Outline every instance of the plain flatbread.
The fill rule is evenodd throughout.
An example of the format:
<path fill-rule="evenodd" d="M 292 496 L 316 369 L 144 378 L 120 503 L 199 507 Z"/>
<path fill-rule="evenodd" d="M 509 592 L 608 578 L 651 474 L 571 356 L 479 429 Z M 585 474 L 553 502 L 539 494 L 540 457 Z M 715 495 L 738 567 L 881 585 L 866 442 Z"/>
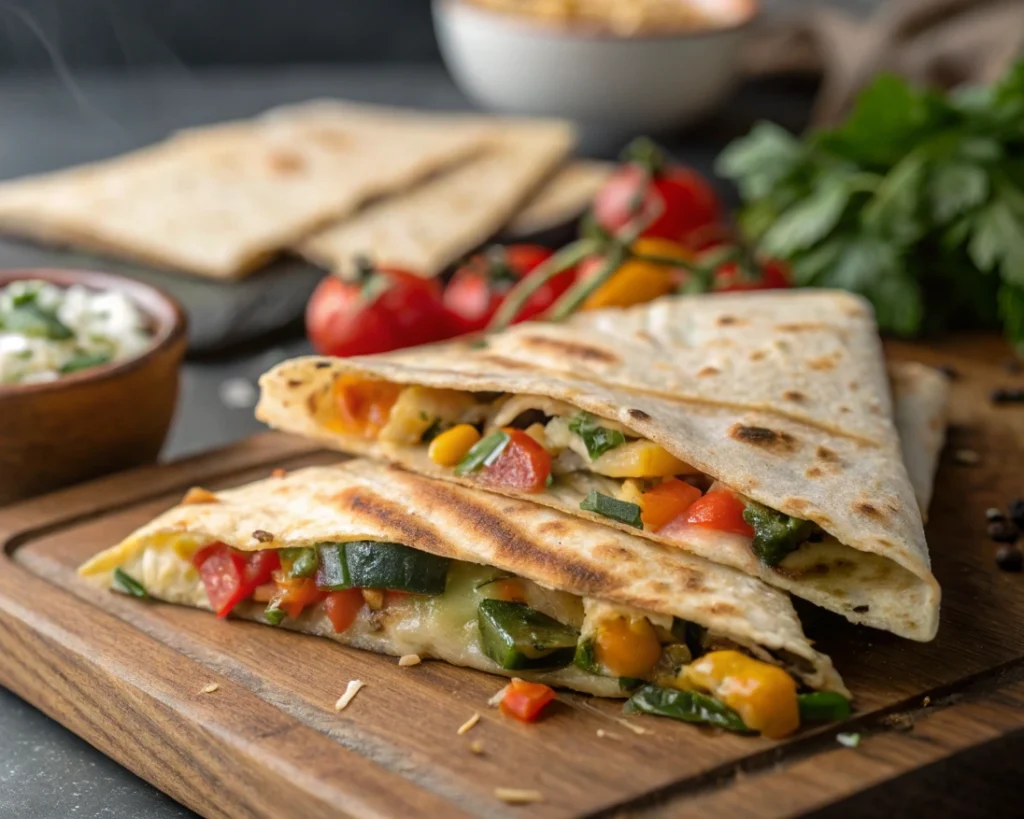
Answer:
<path fill-rule="evenodd" d="M 419 184 L 416 188 L 373 202 L 357 213 L 309 237 L 294 248 L 298 253 L 348 279 L 356 273 L 356 257 L 365 257 L 382 266 L 396 267 L 427 277 L 434 276 L 495 235 L 527 197 L 557 167 L 572 149 L 576 139 L 572 126 L 558 121 L 537 122 L 489 120 L 499 133 L 487 150 L 457 166 L 451 167 Z"/>
<path fill-rule="evenodd" d="M 931 571 L 920 509 L 901 454 L 881 347 L 869 303 L 846 292 L 806 290 L 668 298 L 635 308 L 581 313 L 562 324 L 526 323 L 489 337 L 484 346 L 458 342 L 353 359 L 304 358 L 282 363 L 263 377 L 257 416 L 275 428 L 302 435 L 346 451 L 383 457 L 419 472 L 474 485 L 472 475 L 462 478 L 430 461 L 425 447 L 406 447 L 339 434 L 321 423 L 334 378 L 343 374 L 432 387 L 549 397 L 617 422 L 747 496 L 790 515 L 814 521 L 831 537 L 804 544 L 774 568 L 763 565 L 743 537 L 691 527 L 670 539 L 661 533 L 643 532 L 645 537 L 680 547 L 751 574 L 855 621 L 918 640 L 932 640 L 938 627 L 940 589 Z M 601 476 L 577 473 L 546 491 L 524 497 L 612 526 L 627 526 L 578 508 L 589 489 L 601 489 Z M 934 465 L 934 452 L 921 456 Z"/>
<path fill-rule="evenodd" d="M 757 580 L 676 549 L 671 549 L 524 501 L 476 491 L 399 470 L 377 462 L 353 460 L 335 466 L 307 468 L 216 494 L 218 502 L 176 506 L 83 566 L 79 573 L 109 587 L 115 567 L 120 567 L 156 597 L 178 603 L 210 607 L 194 570 L 190 582 L 181 583 L 191 564 L 169 548 L 159 555 L 154 546 L 168 546 L 167 536 L 186 535 L 202 544 L 218 541 L 246 551 L 365 539 L 401 543 L 436 555 L 494 567 L 533 580 L 542 586 L 696 622 L 747 647 L 762 647 L 793 659 L 810 687 L 847 692 L 829 658 L 811 648 L 788 596 Z M 324 624 L 300 620 L 298 627 L 348 642 L 347 634 L 336 635 Z M 497 673 L 503 672 L 479 652 L 460 663 Z M 388 653 L 404 653 L 397 647 L 367 640 L 361 647 Z M 578 687 L 578 675 L 552 681 Z M 259 620 L 260 609 L 249 609 L 248 615 Z"/>
<path fill-rule="evenodd" d="M 351 213 L 368 199 L 408 187 L 427 175 L 483 149 L 494 134 L 483 122 L 338 102 L 330 106 L 283 107 L 255 120 L 190 130 L 154 146 L 113 159 L 53 173 L 0 183 L 0 232 L 137 260 L 147 264 L 218 278 L 238 277 L 259 267 L 273 255 L 323 225 Z"/>
<path fill-rule="evenodd" d="M 576 160 L 565 165 L 535 194 L 505 226 L 502 232 L 502 236 L 512 239 L 529 236 L 564 224 L 582 215 L 602 186 L 617 166 L 613 163 L 583 160 Z"/>

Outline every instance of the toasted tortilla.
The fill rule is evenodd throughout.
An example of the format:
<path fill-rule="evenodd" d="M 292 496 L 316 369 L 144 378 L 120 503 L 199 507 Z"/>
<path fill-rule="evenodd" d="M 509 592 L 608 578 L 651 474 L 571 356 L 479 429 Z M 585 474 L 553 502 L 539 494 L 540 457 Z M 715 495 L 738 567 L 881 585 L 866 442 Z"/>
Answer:
<path fill-rule="evenodd" d="M 467 253 L 493 237 L 526 198 L 554 170 L 574 146 L 575 135 L 571 125 L 556 121 L 488 120 L 499 133 L 488 148 L 479 155 L 432 177 L 413 189 L 373 202 L 357 213 L 309 237 L 296 246 L 296 252 L 348 279 L 357 273 L 356 258 L 365 257 L 382 266 L 396 267 L 427 277 L 435 276 Z"/>
<path fill-rule="evenodd" d="M 495 134 L 478 119 L 450 118 L 340 102 L 329 105 L 280 108 L 259 119 L 187 131 L 156 145 L 120 157 L 67 170 L 0 183 L 0 232 L 127 258 L 157 266 L 215 278 L 239 277 L 261 266 L 268 258 L 325 224 L 351 213 L 368 199 L 408 187 L 430 173 L 482 150 Z"/>
<path fill-rule="evenodd" d="M 615 169 L 615 163 L 579 160 L 566 164 L 534 195 L 504 227 L 501 235 L 514 239 L 545 231 L 580 217 L 589 206 L 597 192 Z"/>
<path fill-rule="evenodd" d="M 218 493 L 216 502 L 176 506 L 83 566 L 79 574 L 109 587 L 114 569 L 119 567 L 143 585 L 152 596 L 175 603 L 210 608 L 203 587 L 188 557 L 201 546 L 217 541 L 247 551 L 359 540 L 396 542 L 439 556 L 492 567 L 530 579 L 544 587 L 695 622 L 745 647 L 760 648 L 788 657 L 810 687 L 848 693 L 828 658 L 812 648 L 786 595 L 754 579 L 679 550 L 671 549 L 528 502 L 480 492 L 413 474 L 377 462 L 353 460 L 335 466 L 308 468 Z M 449 646 L 450 635 L 419 636 L 388 628 L 386 622 L 336 635 L 324 617 L 304 615 L 291 626 L 362 648 L 395 655 L 417 653 L 495 673 L 506 673 L 480 652 L 473 638 L 464 652 Z M 622 696 L 616 680 L 608 681 L 569 667 L 540 677 L 552 683 L 609 696 Z M 243 617 L 259 619 L 263 607 L 251 606 L 238 610 Z"/>
<path fill-rule="evenodd" d="M 331 385 L 341 375 L 476 392 L 496 392 L 552 398 L 619 424 L 748 497 L 790 515 L 815 522 L 831 537 L 803 544 L 774 568 L 762 564 L 743 537 L 692 526 L 672 538 L 645 530 L 644 536 L 726 564 L 858 622 L 918 640 L 931 640 L 937 631 L 940 589 L 931 571 L 921 512 L 902 456 L 880 342 L 868 302 L 844 292 L 801 291 L 667 298 L 641 307 L 578 314 L 563 324 L 526 323 L 490 337 L 484 346 L 461 342 L 352 359 L 303 358 L 283 363 L 261 378 L 262 394 L 256 415 L 275 428 L 302 435 L 346 451 L 381 456 L 416 471 L 475 486 L 472 475 L 460 477 L 430 461 L 425 450 L 340 434 L 325 425 L 321 409 L 331 401 Z M 581 500 L 604 479 L 587 473 L 525 498 L 612 526 L 628 526 L 580 509 Z M 907 435 L 919 484 L 930 483 L 940 438 Z M 917 409 L 901 413 L 911 429 L 934 418 L 931 408 L 917 421 Z M 943 396 L 942 387 L 930 390 L 933 401 Z"/>

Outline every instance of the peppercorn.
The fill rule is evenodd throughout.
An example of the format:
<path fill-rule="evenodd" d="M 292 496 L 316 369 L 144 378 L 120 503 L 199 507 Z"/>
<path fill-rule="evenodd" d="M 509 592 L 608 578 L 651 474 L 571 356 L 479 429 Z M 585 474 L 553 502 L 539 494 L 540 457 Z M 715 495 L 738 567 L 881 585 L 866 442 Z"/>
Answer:
<path fill-rule="evenodd" d="M 990 397 L 992 402 L 997 404 L 1014 403 L 1020 403 L 1024 402 L 1024 388 L 1011 387 L 1000 387 L 993 390 Z"/>
<path fill-rule="evenodd" d="M 987 531 L 989 538 L 998 543 L 1015 543 L 1019 535 L 1018 528 L 1010 522 L 1005 520 L 993 521 L 988 524 Z"/>
<path fill-rule="evenodd" d="M 1001 571 L 1019 573 L 1024 569 L 1024 553 L 1019 547 L 1008 545 L 1003 545 L 998 550 L 996 554 L 996 563 Z"/>

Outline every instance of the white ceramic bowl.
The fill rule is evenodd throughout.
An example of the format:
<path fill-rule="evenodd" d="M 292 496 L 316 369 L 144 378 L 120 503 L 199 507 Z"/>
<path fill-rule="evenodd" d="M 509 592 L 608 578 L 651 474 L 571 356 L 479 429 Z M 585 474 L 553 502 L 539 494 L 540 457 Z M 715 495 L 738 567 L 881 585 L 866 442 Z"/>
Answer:
<path fill-rule="evenodd" d="M 711 110 L 728 95 L 738 78 L 739 54 L 748 26 L 757 13 L 757 0 L 703 0 L 698 3 L 722 21 L 720 27 L 651 35 L 621 36 L 582 29 L 558 27 L 530 17 L 493 11 L 463 0 L 433 0 L 435 26 L 442 54 L 455 81 L 467 95 L 484 107 L 507 113 L 566 117 L 583 125 L 629 132 L 654 132 L 685 125 Z"/>

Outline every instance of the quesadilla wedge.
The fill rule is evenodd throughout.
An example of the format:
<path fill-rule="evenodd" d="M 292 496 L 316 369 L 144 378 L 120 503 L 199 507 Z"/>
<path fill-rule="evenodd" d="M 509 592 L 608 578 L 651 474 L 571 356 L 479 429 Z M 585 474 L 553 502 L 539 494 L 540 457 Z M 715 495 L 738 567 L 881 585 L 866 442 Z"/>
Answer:
<path fill-rule="evenodd" d="M 812 648 L 786 595 L 732 569 L 536 505 L 419 476 L 376 462 L 353 460 L 335 466 L 307 468 L 220 493 L 192 490 L 182 503 L 82 566 L 79 573 L 104 586 L 317 634 L 354 647 L 398 656 L 413 654 L 508 676 L 514 675 L 599 695 L 619 697 L 643 681 L 670 688 L 713 692 L 727 677 L 747 679 L 746 693 L 721 694 L 749 728 L 777 737 L 796 729 L 796 678 L 810 690 L 849 695 L 829 659 Z"/>
<path fill-rule="evenodd" d="M 919 504 L 902 458 L 882 351 L 868 303 L 850 294 L 825 291 L 775 292 L 664 299 L 641 307 L 579 314 L 563 324 L 526 323 L 474 343 L 463 341 L 376 356 L 347 359 L 305 358 L 282 363 L 263 377 L 257 416 L 272 426 L 350 452 L 380 456 L 418 472 L 538 502 L 684 549 L 740 570 L 858 622 L 918 640 L 930 640 L 937 630 L 940 590 L 931 571 Z M 926 503 L 941 433 L 941 411 L 928 409 L 927 422 L 939 425 L 934 436 L 910 435 L 906 442 L 927 451 L 912 455 Z M 941 409 L 946 393 L 942 376 L 919 375 L 908 383 Z"/>

